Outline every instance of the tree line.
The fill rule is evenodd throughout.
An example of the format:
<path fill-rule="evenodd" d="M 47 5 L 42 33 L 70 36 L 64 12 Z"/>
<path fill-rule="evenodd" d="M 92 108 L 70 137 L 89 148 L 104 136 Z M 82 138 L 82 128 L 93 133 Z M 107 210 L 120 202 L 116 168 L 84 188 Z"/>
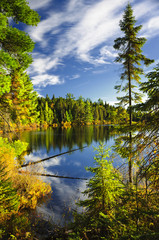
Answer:
<path fill-rule="evenodd" d="M 68 93 L 65 98 L 59 97 L 55 98 L 54 94 L 51 100 L 47 94 L 46 98 L 42 97 L 38 98 L 37 111 L 39 114 L 39 120 L 41 125 L 47 124 L 52 126 L 58 124 L 67 125 L 72 124 L 90 124 L 95 123 L 93 124 L 114 123 L 120 123 L 127 122 L 129 118 L 128 113 L 126 109 L 120 106 L 116 107 L 103 102 L 100 98 L 97 102 L 93 102 L 89 99 L 84 99 L 81 95 L 76 101 L 73 94 Z M 136 117 L 134 113 L 134 120 Z"/>

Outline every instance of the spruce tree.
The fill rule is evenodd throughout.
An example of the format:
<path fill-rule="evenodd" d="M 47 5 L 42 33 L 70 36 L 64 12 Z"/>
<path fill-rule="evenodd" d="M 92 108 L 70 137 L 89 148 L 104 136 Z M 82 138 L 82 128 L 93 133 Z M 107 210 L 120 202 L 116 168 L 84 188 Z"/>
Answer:
<path fill-rule="evenodd" d="M 98 152 L 97 153 L 94 158 L 95 162 L 93 167 L 89 167 L 85 169 L 90 172 L 94 174 L 87 184 L 87 189 L 82 193 L 87 196 L 85 200 L 81 200 L 76 204 L 85 208 L 84 213 L 75 215 L 75 228 L 80 235 L 87 237 L 83 239 L 114 239 L 109 237 L 109 235 L 112 230 L 112 226 L 114 225 L 114 215 L 115 217 L 117 207 L 120 201 L 124 191 L 123 186 L 119 172 L 114 168 L 112 162 L 109 158 L 109 150 L 104 148 L 106 147 L 101 143 L 100 143 L 99 147 L 94 149 Z"/>
<path fill-rule="evenodd" d="M 87 100 L 85 106 L 85 123 L 89 123 L 88 124 L 93 122 L 93 116 L 92 109 L 90 101 Z"/>
<path fill-rule="evenodd" d="M 114 168 L 112 164 L 112 160 L 108 159 L 109 157 L 109 150 L 105 148 L 104 144 L 100 143 L 99 147 L 94 149 L 98 152 L 97 153 L 94 158 L 95 162 L 95 163 L 94 167 L 90 167 L 86 168 L 86 170 L 92 172 L 94 175 L 89 181 L 88 185 L 87 183 L 87 188 L 83 193 L 89 197 L 85 200 L 80 201 L 79 205 L 82 206 L 86 207 L 89 214 L 94 215 L 99 215 L 100 211 L 104 213 L 106 213 L 113 208 L 114 204 L 115 204 L 117 199 L 121 196 L 123 190 L 122 189 L 123 186 L 120 180 L 120 176 L 119 174 Z"/>
<path fill-rule="evenodd" d="M 123 16 L 123 20 L 120 21 L 119 25 L 121 30 L 124 34 L 124 36 L 120 37 L 115 40 L 114 48 L 119 51 L 118 56 L 115 61 L 119 63 L 122 63 L 123 67 L 123 72 L 121 75 L 121 81 L 126 80 L 126 83 L 123 87 L 122 84 L 114 86 L 118 91 L 126 92 L 125 96 L 116 98 L 120 101 L 119 104 L 122 105 L 127 105 L 129 110 L 129 125 L 131 130 L 132 122 L 132 104 L 141 101 L 141 95 L 134 89 L 138 86 L 134 84 L 139 84 L 141 79 L 140 75 L 144 74 L 143 70 L 141 66 L 141 61 L 147 66 L 154 61 L 146 57 L 142 54 L 142 48 L 146 41 L 146 39 L 142 37 L 137 37 L 137 35 L 141 29 L 143 25 L 135 26 L 136 21 L 133 15 L 133 11 L 131 5 L 128 3 Z M 129 136 L 129 153 L 130 151 L 129 158 L 129 182 L 132 182 L 132 134 L 130 129 Z"/>

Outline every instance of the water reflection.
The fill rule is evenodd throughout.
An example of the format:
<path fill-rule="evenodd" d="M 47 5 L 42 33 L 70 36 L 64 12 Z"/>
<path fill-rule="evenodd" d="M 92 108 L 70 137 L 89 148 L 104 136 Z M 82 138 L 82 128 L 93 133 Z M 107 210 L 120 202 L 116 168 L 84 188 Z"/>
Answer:
<path fill-rule="evenodd" d="M 23 132 L 20 136 L 21 140 L 29 143 L 29 151 L 26 157 L 26 161 L 35 161 L 49 157 L 59 153 L 67 151 L 78 147 L 81 148 L 88 144 L 88 147 L 78 151 L 58 157 L 49 159 L 47 161 L 36 164 L 36 168 L 39 167 L 43 173 L 51 174 L 55 174 L 64 176 L 84 178 L 90 179 L 92 173 L 86 172 L 85 167 L 88 166 L 93 166 L 94 159 L 93 158 L 95 154 L 93 147 L 99 146 L 99 141 L 103 141 L 106 145 L 110 147 L 114 143 L 113 134 L 113 130 L 111 126 L 86 126 L 84 127 L 73 127 L 68 129 L 56 128 L 57 129 L 50 128 L 46 130 L 30 131 Z M 85 197 L 80 193 L 85 190 L 86 181 L 82 180 L 58 179 L 60 178 L 43 177 L 43 179 L 51 184 L 53 192 L 51 201 L 46 205 L 45 204 L 42 208 L 38 208 L 40 212 L 42 212 L 44 216 L 55 221 L 59 223 L 64 224 L 66 219 L 71 219 L 71 210 L 76 208 L 75 202 L 80 198 Z"/>
<path fill-rule="evenodd" d="M 43 148 L 47 150 L 47 153 L 49 153 L 51 148 L 55 150 L 59 149 L 60 153 L 64 148 L 68 148 L 66 149 L 70 150 L 75 146 L 79 146 L 77 147 L 81 148 L 85 145 L 90 145 L 93 141 L 97 142 L 102 141 L 108 141 L 110 137 L 110 133 L 112 132 L 112 127 L 110 126 L 84 126 L 80 127 L 62 128 L 50 128 L 46 130 L 30 131 L 26 131 L 21 134 L 20 138 L 24 141 L 29 142 L 30 151 L 37 150 Z"/>

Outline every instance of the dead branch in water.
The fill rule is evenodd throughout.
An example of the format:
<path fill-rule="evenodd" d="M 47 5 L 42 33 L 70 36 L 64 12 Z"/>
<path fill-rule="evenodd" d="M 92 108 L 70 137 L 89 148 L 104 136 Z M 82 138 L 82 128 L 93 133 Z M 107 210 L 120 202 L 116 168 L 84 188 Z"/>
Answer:
<path fill-rule="evenodd" d="M 78 150 L 83 149 L 89 146 L 86 146 L 81 148 L 71 150 L 69 151 L 54 155 L 44 159 L 39 160 L 34 162 L 30 162 L 26 164 L 21 165 L 20 168 L 22 168 L 30 165 L 34 165 L 38 163 L 40 163 L 44 161 L 48 160 L 52 158 L 55 158 L 62 155 L 69 153 L 71 153 Z"/>
<path fill-rule="evenodd" d="M 19 171 L 19 173 L 23 173 L 26 174 L 24 173 L 28 174 L 28 173 L 32 175 L 43 176 L 49 177 L 64 178 L 70 179 L 85 180 L 89 180 L 86 178 L 73 177 L 63 176 L 48 174 L 47 174 L 32 172 L 31 173 L 28 171 Z"/>

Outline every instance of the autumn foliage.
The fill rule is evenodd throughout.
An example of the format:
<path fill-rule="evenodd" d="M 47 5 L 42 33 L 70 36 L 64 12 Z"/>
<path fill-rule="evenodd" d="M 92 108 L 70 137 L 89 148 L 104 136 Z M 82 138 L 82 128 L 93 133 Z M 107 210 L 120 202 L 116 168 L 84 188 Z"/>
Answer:
<path fill-rule="evenodd" d="M 9 228 L 13 229 L 11 226 L 14 220 L 14 226 L 15 224 L 15 217 L 17 220 L 17 216 L 23 221 L 28 221 L 24 215 L 25 211 L 31 209 L 35 209 L 38 203 L 42 202 L 42 200 L 45 200 L 47 195 L 48 197 L 51 192 L 51 187 L 40 179 L 30 173 L 19 173 L 19 167 L 20 167 L 19 163 L 18 158 L 21 154 L 26 148 L 27 144 L 16 141 L 10 144 L 7 139 L 1 138 L 0 139 L 0 184 L 0 227 L 3 229 Z M 8 225 L 8 221 L 11 223 Z M 19 232 L 16 229 L 15 232 Z"/>

